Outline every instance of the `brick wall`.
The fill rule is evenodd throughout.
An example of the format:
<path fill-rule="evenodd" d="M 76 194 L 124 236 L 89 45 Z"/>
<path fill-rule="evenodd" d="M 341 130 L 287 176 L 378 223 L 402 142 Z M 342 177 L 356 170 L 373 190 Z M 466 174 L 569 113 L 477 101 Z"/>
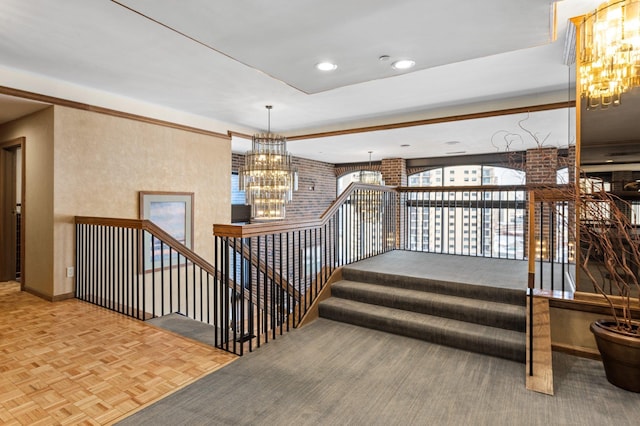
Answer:
<path fill-rule="evenodd" d="M 407 175 L 406 160 L 401 158 L 393 158 L 391 159 L 383 159 L 381 168 L 382 176 L 386 186 L 407 186 Z"/>
<path fill-rule="evenodd" d="M 286 216 L 287 220 L 311 219 L 318 219 L 320 216 L 336 198 L 336 180 L 333 164 L 325 163 L 301 158 L 293 157 L 293 164 L 298 170 L 298 190 L 294 192 L 292 201 L 286 208 Z M 239 167 L 244 164 L 244 155 L 234 153 L 232 156 L 232 171 L 237 172 Z"/>
<path fill-rule="evenodd" d="M 334 168 L 333 164 L 326 163 L 300 158 L 293 158 L 293 164 L 298 170 L 298 189 L 294 194 L 292 203 L 287 208 L 287 218 L 292 219 L 313 218 L 319 218 L 322 213 L 329 207 L 336 197 L 336 191 L 337 181 L 334 172 Z"/>
<path fill-rule="evenodd" d="M 526 180 L 527 184 L 556 184 L 557 178 L 558 159 L 557 148 L 552 147 L 550 148 L 541 148 L 531 149 L 526 152 L 526 164 L 525 168 L 526 174 Z"/>
<path fill-rule="evenodd" d="M 383 159 L 381 169 L 383 179 L 386 186 L 407 186 L 408 181 L 407 174 L 406 160 L 401 158 L 393 158 L 389 159 Z M 402 210 L 401 203 L 397 203 L 395 215 L 396 219 L 396 248 L 404 247 L 406 230 L 405 212 Z"/>
<path fill-rule="evenodd" d="M 356 163 L 335 165 L 334 169 L 334 173 L 337 178 L 341 177 L 349 173 L 358 172 L 362 170 L 370 171 L 374 171 L 381 172 L 381 166 L 380 162 L 372 162 L 371 164 L 367 163 Z"/>

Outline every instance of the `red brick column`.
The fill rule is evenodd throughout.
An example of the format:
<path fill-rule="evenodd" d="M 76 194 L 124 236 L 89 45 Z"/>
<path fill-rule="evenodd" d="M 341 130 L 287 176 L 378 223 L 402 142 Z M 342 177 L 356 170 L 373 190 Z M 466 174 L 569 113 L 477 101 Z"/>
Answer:
<path fill-rule="evenodd" d="M 554 146 L 549 148 L 538 148 L 527 150 L 525 167 L 526 177 L 526 181 L 528 185 L 553 185 L 557 184 L 558 150 Z M 553 249 L 550 245 L 551 239 L 551 226 L 550 221 L 551 207 L 547 205 L 540 211 L 540 204 L 536 203 L 535 210 L 535 221 L 536 249 L 537 257 L 542 256 L 545 260 L 551 254 Z M 527 253 L 528 251 L 528 242 L 527 240 Z"/>
<path fill-rule="evenodd" d="M 407 186 L 407 177 L 406 160 L 401 158 L 394 158 L 390 159 L 383 159 L 382 161 L 381 170 L 383 179 L 386 186 Z M 396 216 L 396 248 L 402 249 L 405 245 L 406 225 L 405 217 L 406 217 L 405 210 L 403 207 L 403 201 L 400 193 L 397 193 Z"/>
<path fill-rule="evenodd" d="M 407 177 L 406 160 L 401 158 L 393 158 L 391 159 L 383 159 L 382 162 L 381 169 L 382 177 L 386 186 L 407 186 Z"/>
<path fill-rule="evenodd" d="M 527 184 L 556 185 L 558 162 L 558 150 L 554 147 L 550 148 L 541 148 L 531 149 L 526 152 L 526 166 L 525 164 L 526 180 Z"/>

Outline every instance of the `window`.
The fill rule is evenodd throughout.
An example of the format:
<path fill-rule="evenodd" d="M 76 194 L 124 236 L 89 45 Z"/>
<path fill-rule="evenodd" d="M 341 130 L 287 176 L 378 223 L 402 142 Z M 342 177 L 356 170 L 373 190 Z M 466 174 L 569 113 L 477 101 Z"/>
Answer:
<path fill-rule="evenodd" d="M 231 176 L 231 204 L 236 205 L 245 205 L 245 191 L 241 191 L 239 188 L 239 177 L 238 173 L 233 173 Z"/>
<path fill-rule="evenodd" d="M 477 182 L 488 185 L 518 185 L 525 184 L 525 173 L 518 170 L 493 166 L 469 165 L 463 166 L 452 166 L 434 169 L 410 176 L 408 180 L 410 186 L 441 186 L 444 181 L 438 177 L 446 174 L 449 175 L 448 183 L 452 185 L 467 185 L 471 182 Z M 464 175 L 465 179 L 456 180 L 455 175 Z M 482 175 L 482 179 L 479 178 L 478 175 Z M 439 176 L 434 179 L 431 176 Z M 561 175 L 565 172 L 560 171 Z"/>
<path fill-rule="evenodd" d="M 349 173 L 337 179 L 337 195 L 339 195 L 348 187 L 350 183 L 355 182 L 360 182 L 360 171 L 357 172 Z M 409 178 L 410 186 L 414 186 L 413 178 L 416 176 L 418 180 L 420 175 L 418 175 L 414 175 Z M 415 185 L 422 186 L 419 182 L 415 182 Z M 381 173 L 377 172 L 377 173 L 381 178 Z"/>
<path fill-rule="evenodd" d="M 556 182 L 558 184 L 568 184 L 569 182 L 569 172 L 568 168 L 564 167 L 566 168 L 562 168 L 557 171 Z"/>

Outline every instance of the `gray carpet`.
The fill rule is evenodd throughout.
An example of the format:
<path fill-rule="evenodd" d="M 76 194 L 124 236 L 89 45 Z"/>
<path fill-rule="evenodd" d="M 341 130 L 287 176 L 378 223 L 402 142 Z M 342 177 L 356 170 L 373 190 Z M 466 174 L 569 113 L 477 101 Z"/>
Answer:
<path fill-rule="evenodd" d="M 122 421 L 121 425 L 445 425 L 637 425 L 640 418 L 640 395 L 620 390 L 607 382 L 600 362 L 554 353 L 556 397 L 526 391 L 523 364 L 472 353 L 320 318 L 311 325 L 282 336 L 250 354 Z"/>
<path fill-rule="evenodd" d="M 160 317 L 153 318 L 145 322 L 160 328 L 162 328 L 203 343 L 214 346 L 215 336 L 215 328 L 211 325 L 191 319 L 183 315 L 177 313 L 174 313 Z M 220 330 L 218 330 L 218 335 L 221 336 L 222 334 Z"/>
<path fill-rule="evenodd" d="M 406 276 L 478 285 L 485 285 L 509 289 L 525 290 L 527 286 L 528 274 L 528 262 L 523 260 L 504 259 L 417 252 L 395 250 L 351 264 L 349 268 L 381 273 L 402 275 Z M 555 281 L 555 289 L 559 291 L 562 287 L 562 276 L 575 276 L 575 266 L 570 266 L 563 271 L 562 265 L 556 263 L 553 267 L 548 263 L 542 264 L 542 272 L 540 263 L 536 263 L 536 287 L 540 287 L 542 278 L 542 288 L 550 289 L 552 271 Z M 568 280 L 565 285 L 568 292 L 569 286 Z"/>

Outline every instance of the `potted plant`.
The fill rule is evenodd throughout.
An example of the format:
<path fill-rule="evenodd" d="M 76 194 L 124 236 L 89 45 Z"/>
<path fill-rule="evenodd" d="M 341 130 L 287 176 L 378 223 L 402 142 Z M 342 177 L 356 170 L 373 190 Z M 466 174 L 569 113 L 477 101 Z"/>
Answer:
<path fill-rule="evenodd" d="M 640 322 L 633 319 L 633 313 L 638 310 L 640 299 L 640 288 L 638 277 L 640 270 L 640 236 L 631 221 L 632 210 L 630 205 L 620 197 L 601 188 L 596 191 L 579 191 L 576 200 L 580 213 L 578 230 L 580 243 L 580 270 L 596 292 L 602 295 L 609 305 L 612 318 L 595 321 L 590 327 L 601 355 L 607 378 L 612 384 L 629 391 L 640 392 Z"/>

